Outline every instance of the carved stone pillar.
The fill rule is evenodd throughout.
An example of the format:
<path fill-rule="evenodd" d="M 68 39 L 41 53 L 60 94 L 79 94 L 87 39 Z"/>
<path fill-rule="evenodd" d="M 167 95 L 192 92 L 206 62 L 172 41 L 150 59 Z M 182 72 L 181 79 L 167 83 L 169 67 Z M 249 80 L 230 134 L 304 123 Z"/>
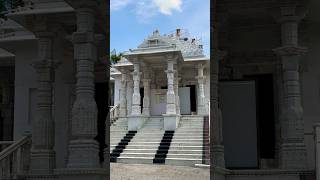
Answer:
<path fill-rule="evenodd" d="M 144 87 L 144 91 L 143 104 L 143 115 L 148 116 L 150 116 L 150 84 L 151 80 L 150 77 L 149 70 L 145 70 L 144 75 L 143 83 Z"/>
<path fill-rule="evenodd" d="M 135 58 L 133 61 L 134 70 L 132 74 L 133 76 L 133 88 L 132 101 L 131 114 L 128 119 L 128 130 L 137 130 L 141 128 L 142 127 L 145 120 L 142 115 L 141 112 L 141 107 L 140 103 L 141 99 L 140 92 L 140 78 L 141 74 L 140 69 L 140 65 L 138 61 L 139 60 Z"/>
<path fill-rule="evenodd" d="M 76 179 L 82 180 L 86 179 L 95 180 L 106 179 L 108 175 L 108 171 L 102 167 L 99 161 L 99 143 L 94 139 L 97 135 L 97 105 L 95 101 L 95 81 L 94 66 L 97 59 L 97 45 L 99 40 L 101 40 L 95 32 L 96 27 L 95 26 L 97 18 L 96 13 L 99 3 L 95 0 L 87 0 L 85 1 L 70 1 L 75 9 L 77 28 L 76 32 L 73 33 L 72 38 L 74 46 L 74 59 L 76 63 L 76 94 L 75 101 L 72 108 L 71 127 L 71 137 L 68 146 L 68 162 L 66 168 L 57 170 L 57 172 L 63 180 L 72 180 Z"/>
<path fill-rule="evenodd" d="M 298 47 L 298 24 L 301 18 L 296 15 L 296 7 L 283 7 L 281 10 L 281 16 L 278 21 L 281 23 L 282 35 L 282 47 L 273 50 L 281 57 L 282 68 L 283 86 L 284 91 L 283 94 L 283 109 L 281 110 L 282 116 L 281 122 L 282 143 L 280 149 L 280 164 L 283 169 L 303 169 L 307 167 L 306 147 L 304 139 L 304 128 L 303 111 L 301 103 L 301 98 L 299 72 L 300 55 L 305 54 L 306 48 Z"/>
<path fill-rule="evenodd" d="M 175 72 L 173 66 L 174 68 L 174 61 L 171 59 L 169 59 L 167 63 L 168 63 L 168 66 L 166 71 L 165 71 L 167 74 L 168 85 L 167 86 L 167 101 L 166 110 L 166 114 L 176 114 L 176 104 L 175 99 L 174 84 L 174 80 L 175 80 L 174 76 Z"/>
<path fill-rule="evenodd" d="M 76 78 L 77 76 L 76 88 L 76 98 L 72 110 L 72 139 L 69 143 L 69 155 L 67 167 L 70 168 L 94 168 L 99 167 L 99 160 L 98 156 L 99 150 L 99 145 L 94 139 L 97 134 L 97 106 L 94 97 L 94 63 L 96 60 L 96 51 L 95 40 L 93 31 L 94 19 L 94 13 L 92 9 L 80 8 L 76 10 L 77 20 L 77 32 L 73 33 L 74 52 L 75 60 L 77 64 L 77 71 Z"/>
<path fill-rule="evenodd" d="M 141 111 L 140 98 L 141 98 L 140 93 L 140 78 L 141 74 L 140 69 L 140 65 L 137 61 L 136 63 L 134 63 L 133 81 L 133 87 L 132 104 L 132 110 L 131 115 L 141 115 Z"/>
<path fill-rule="evenodd" d="M 181 114 L 180 109 L 180 104 L 179 89 L 179 82 L 181 78 L 178 76 L 178 73 L 174 74 L 177 76 L 175 78 L 176 80 L 174 84 L 175 97 L 176 105 L 176 109 L 177 115 L 180 115 Z"/>
<path fill-rule="evenodd" d="M 214 129 L 210 131 L 210 135 L 212 132 L 212 140 L 211 151 L 213 159 L 213 164 L 218 166 L 221 167 L 225 167 L 224 150 L 222 131 L 222 114 L 221 109 L 219 106 L 219 92 L 218 88 L 219 78 L 219 61 L 226 55 L 225 52 L 219 51 L 218 51 L 216 55 L 216 59 L 213 64 L 212 71 L 210 79 L 211 96 L 210 100 L 211 100 L 210 108 L 211 120 L 213 128 Z"/>
<path fill-rule="evenodd" d="M 179 116 L 177 116 L 176 103 L 175 90 L 174 86 L 175 82 L 175 77 L 174 79 L 175 74 L 174 65 L 176 62 L 176 58 L 175 60 L 173 56 L 168 56 L 167 65 L 167 70 L 165 71 L 167 74 L 168 87 L 167 92 L 167 97 L 166 114 L 162 115 L 164 116 L 164 129 L 167 130 L 174 130 L 178 127 L 179 121 Z"/>
<path fill-rule="evenodd" d="M 128 74 L 127 85 L 127 114 L 130 115 L 131 113 L 132 106 L 132 102 L 133 86 L 133 81 L 130 73 Z"/>
<path fill-rule="evenodd" d="M 120 97 L 120 117 L 126 117 L 127 113 L 127 95 L 126 97 L 127 91 L 127 72 L 123 71 L 121 77 L 121 88 L 120 92 L 121 90 Z"/>
<path fill-rule="evenodd" d="M 53 96 L 53 91 L 54 73 L 56 66 L 52 58 L 52 47 L 54 34 L 50 32 L 37 32 L 38 40 L 38 59 L 34 61 L 33 66 L 36 70 L 38 83 L 37 100 L 37 104 L 36 117 L 32 123 L 32 145 L 31 154 L 30 175 L 44 175 L 48 176 L 52 175 L 55 167 L 55 160 L 54 141 L 54 122 L 52 114 Z"/>
<path fill-rule="evenodd" d="M 207 115 L 208 113 L 206 109 L 206 104 L 204 88 L 205 81 L 204 70 L 204 66 L 202 64 L 198 64 L 198 76 L 196 78 L 198 81 L 198 91 L 197 96 L 198 94 L 197 113 L 199 115 Z"/>

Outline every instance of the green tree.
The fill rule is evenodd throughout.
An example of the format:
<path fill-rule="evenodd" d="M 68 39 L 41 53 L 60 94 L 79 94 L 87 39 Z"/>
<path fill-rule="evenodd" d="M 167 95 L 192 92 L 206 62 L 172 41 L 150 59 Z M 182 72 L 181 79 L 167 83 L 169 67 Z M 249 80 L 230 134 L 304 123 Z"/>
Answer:
<path fill-rule="evenodd" d="M 7 10 L 4 3 L 4 0 L 0 0 L 0 18 L 2 19 L 6 19 L 5 13 Z"/>
<path fill-rule="evenodd" d="M 113 49 L 110 54 L 111 55 L 110 58 L 111 64 L 114 64 L 118 62 L 118 60 L 119 62 L 123 54 L 121 53 L 117 55 L 116 51 L 117 50 Z"/>

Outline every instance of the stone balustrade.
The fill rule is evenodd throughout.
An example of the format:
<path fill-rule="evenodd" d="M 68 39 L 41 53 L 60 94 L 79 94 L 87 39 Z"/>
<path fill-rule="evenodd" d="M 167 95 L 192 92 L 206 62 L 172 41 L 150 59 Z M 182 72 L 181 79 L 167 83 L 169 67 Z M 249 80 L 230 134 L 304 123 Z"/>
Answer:
<path fill-rule="evenodd" d="M 19 140 L 15 142 L 14 142 L 2 151 L 0 153 L 0 179 L 18 179 L 23 176 L 26 175 L 29 169 L 30 159 L 31 140 L 30 136 L 24 136 Z M 6 144 L 9 142 L 0 142 L 2 144 Z"/>
<path fill-rule="evenodd" d="M 110 125 L 111 125 L 119 118 L 120 112 L 120 105 L 118 105 L 120 104 L 116 105 L 112 107 L 111 106 L 110 113 Z"/>

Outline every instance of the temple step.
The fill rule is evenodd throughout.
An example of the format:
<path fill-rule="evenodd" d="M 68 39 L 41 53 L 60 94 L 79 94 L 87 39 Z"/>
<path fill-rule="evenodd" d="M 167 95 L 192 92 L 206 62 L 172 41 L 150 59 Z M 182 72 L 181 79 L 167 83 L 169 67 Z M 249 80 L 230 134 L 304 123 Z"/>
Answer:
<path fill-rule="evenodd" d="M 166 157 L 170 147 L 172 139 L 174 135 L 174 131 L 165 131 L 165 132 L 162 139 L 160 143 L 156 154 L 155 155 L 154 160 L 153 158 L 153 163 L 160 164 L 164 164 L 165 162 Z"/>
<path fill-rule="evenodd" d="M 117 145 L 112 145 L 115 147 L 110 154 L 110 162 L 116 162 L 117 160 L 117 159 L 129 143 L 133 137 L 134 137 L 137 132 L 138 131 L 128 131 L 126 134 L 120 141 Z"/>

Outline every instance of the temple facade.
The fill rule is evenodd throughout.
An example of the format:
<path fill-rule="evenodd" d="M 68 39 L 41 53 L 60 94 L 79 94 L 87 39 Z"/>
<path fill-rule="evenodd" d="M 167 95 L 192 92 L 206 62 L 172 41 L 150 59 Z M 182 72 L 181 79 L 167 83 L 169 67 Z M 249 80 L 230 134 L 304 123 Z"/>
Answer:
<path fill-rule="evenodd" d="M 138 130 L 147 122 L 150 117 L 158 116 L 163 117 L 164 121 L 163 128 L 166 130 L 175 130 L 179 124 L 180 115 L 192 115 L 209 116 L 210 81 L 209 76 L 210 72 L 209 59 L 203 53 L 202 45 L 196 39 L 185 36 L 186 33 L 182 33 L 178 28 L 175 33 L 168 35 L 161 35 L 157 29 L 153 34 L 146 38 L 138 48 L 123 53 L 121 60 L 113 65 L 111 71 L 111 79 L 114 85 L 114 93 L 113 97 L 114 105 L 119 107 L 119 118 L 124 118 L 128 120 L 128 130 Z"/>
<path fill-rule="evenodd" d="M 111 96 L 113 100 L 113 105 L 110 111 L 111 116 L 110 137 L 110 161 L 114 162 L 144 164 L 163 164 L 185 166 L 209 165 L 209 115 L 210 81 L 209 77 L 210 73 L 209 59 L 204 55 L 203 46 L 199 39 L 193 38 L 184 30 L 176 29 L 176 31 L 168 35 L 163 35 L 157 30 L 143 40 L 143 42 L 135 49 L 124 52 L 120 60 L 111 66 L 110 74 L 113 91 Z"/>

